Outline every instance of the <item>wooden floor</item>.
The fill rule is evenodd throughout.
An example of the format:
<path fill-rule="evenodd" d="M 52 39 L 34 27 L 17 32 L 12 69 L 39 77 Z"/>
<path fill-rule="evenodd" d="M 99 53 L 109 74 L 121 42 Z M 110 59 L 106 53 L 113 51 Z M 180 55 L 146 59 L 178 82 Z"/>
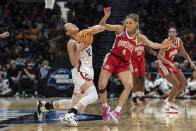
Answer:
<path fill-rule="evenodd" d="M 127 102 L 124 107 L 123 107 L 118 125 L 116 125 L 111 121 L 105 124 L 101 119 L 101 106 L 100 102 L 88 106 L 86 110 L 80 115 L 78 117 L 79 122 L 78 127 L 69 127 L 65 125 L 61 124 L 58 118 L 65 111 L 56 111 L 52 112 L 41 122 L 38 121 L 36 115 L 36 103 L 37 99 L 30 99 L 32 98 L 24 99 L 20 99 L 16 100 L 15 98 L 0 98 L 0 130 L 7 131 L 196 131 L 196 100 L 184 100 L 180 99 L 176 100 L 176 104 L 180 107 L 180 112 L 178 115 L 174 114 L 165 114 L 161 111 L 164 105 L 164 99 L 147 99 L 148 103 L 147 105 L 140 105 L 136 107 L 132 106 L 129 100 Z M 113 110 L 117 103 L 116 99 L 112 100 L 109 100 L 109 104 Z M 53 100 L 57 100 L 61 98 L 51 98 L 46 101 Z"/>

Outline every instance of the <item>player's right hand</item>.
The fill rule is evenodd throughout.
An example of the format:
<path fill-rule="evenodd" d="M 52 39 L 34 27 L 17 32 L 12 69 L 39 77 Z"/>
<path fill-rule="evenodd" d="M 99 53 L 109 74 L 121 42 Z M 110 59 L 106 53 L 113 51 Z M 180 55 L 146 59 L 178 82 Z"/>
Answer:
<path fill-rule="evenodd" d="M 77 50 L 81 51 L 82 50 L 85 48 L 88 43 L 84 38 L 81 42 L 82 43 L 77 44 Z"/>
<path fill-rule="evenodd" d="M 171 69 L 176 70 L 176 66 L 172 63 L 169 63 L 169 65 L 173 68 Z"/>
<path fill-rule="evenodd" d="M 105 16 L 109 17 L 111 13 L 111 7 L 106 7 L 108 8 L 104 8 L 104 12 Z"/>

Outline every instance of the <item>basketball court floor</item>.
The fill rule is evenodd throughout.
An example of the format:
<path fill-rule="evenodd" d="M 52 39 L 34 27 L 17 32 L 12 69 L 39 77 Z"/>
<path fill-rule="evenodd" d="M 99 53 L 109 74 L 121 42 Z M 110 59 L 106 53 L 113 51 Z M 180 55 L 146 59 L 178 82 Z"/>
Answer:
<path fill-rule="evenodd" d="M 117 125 L 111 121 L 107 123 L 102 121 L 101 112 L 101 105 L 100 101 L 94 104 L 88 106 L 84 112 L 80 114 L 77 118 L 79 122 L 78 127 L 70 127 L 61 123 L 58 118 L 66 111 L 62 110 L 49 112 L 44 119 L 40 123 L 37 119 L 36 110 L 36 103 L 37 99 L 28 98 L 24 99 L 6 98 L 0 98 L 0 131 L 196 131 L 196 100 L 189 100 L 177 99 L 176 102 L 180 109 L 180 114 L 165 114 L 161 111 L 164 105 L 164 99 L 147 99 L 148 103 L 147 105 L 140 105 L 136 107 L 134 106 L 128 100 L 127 102 L 122 110 L 119 122 Z M 108 102 L 112 109 L 114 109 L 117 103 L 117 99 L 110 99 Z M 63 99 L 61 98 L 50 98 L 46 101 L 54 100 Z"/>

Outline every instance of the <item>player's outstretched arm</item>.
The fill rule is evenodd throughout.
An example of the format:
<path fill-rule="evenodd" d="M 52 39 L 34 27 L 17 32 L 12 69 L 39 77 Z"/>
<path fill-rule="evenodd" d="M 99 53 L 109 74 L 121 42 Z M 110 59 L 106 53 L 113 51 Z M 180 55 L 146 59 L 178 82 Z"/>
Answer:
<path fill-rule="evenodd" d="M 0 38 L 4 38 L 9 36 L 9 32 L 5 32 L 1 34 L 0 33 Z"/>
<path fill-rule="evenodd" d="M 103 25 L 105 28 L 105 30 L 112 31 L 114 31 L 118 33 L 116 34 L 120 34 L 123 30 L 124 27 L 121 25 L 115 25 L 107 24 L 106 22 L 109 17 L 111 13 L 110 9 L 111 9 L 109 6 L 108 8 L 104 8 L 104 13 L 105 15 L 104 16 L 99 23 L 99 25 Z"/>
<path fill-rule="evenodd" d="M 102 25 L 97 25 L 93 26 L 88 28 L 90 29 L 87 29 L 89 33 L 96 34 L 104 31 L 105 29 L 106 28 Z"/>
<path fill-rule="evenodd" d="M 161 44 L 150 41 L 145 35 L 139 34 L 138 35 L 139 40 L 145 44 L 145 45 L 155 49 L 168 48 L 171 42 L 171 40 L 166 40 L 162 42 L 164 43 Z"/>

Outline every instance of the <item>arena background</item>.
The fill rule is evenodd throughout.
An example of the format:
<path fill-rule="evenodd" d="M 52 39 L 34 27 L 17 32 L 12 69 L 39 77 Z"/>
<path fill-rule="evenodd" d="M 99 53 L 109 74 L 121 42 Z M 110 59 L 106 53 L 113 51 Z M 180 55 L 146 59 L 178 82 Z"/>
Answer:
<path fill-rule="evenodd" d="M 61 69 L 63 70 L 63 76 L 70 74 L 70 69 L 72 68 L 67 55 L 58 57 L 50 47 L 49 40 L 56 37 L 58 34 L 58 30 L 63 29 L 64 22 L 61 17 L 61 10 L 56 2 L 53 9 L 45 9 L 45 5 L 44 0 L 0 0 L 0 32 L 10 31 L 10 37 L 4 39 L 0 39 L 0 69 L 3 74 L 1 75 L 9 80 L 12 74 L 10 72 L 12 64 L 16 64 L 18 70 L 27 66 L 32 62 L 34 63 L 34 72 L 36 75 L 36 79 L 34 83 L 37 90 L 38 94 L 34 92 L 29 94 L 35 94 L 35 97 L 50 96 L 65 96 L 69 97 L 72 95 L 73 85 L 68 83 L 61 88 L 62 89 L 54 87 L 54 85 L 60 87 L 62 83 L 56 85 L 48 84 L 52 76 L 51 74 L 57 73 L 56 70 Z M 166 38 L 168 29 L 171 26 L 175 26 L 178 32 L 178 36 L 184 41 L 185 48 L 192 60 L 196 61 L 196 45 L 195 41 L 196 27 L 196 0 L 189 1 L 183 0 L 164 0 L 166 1 L 158 0 L 56 0 L 57 2 L 61 1 L 65 1 L 65 7 L 67 10 L 67 22 L 71 22 L 77 25 L 80 29 L 84 29 L 96 24 L 98 24 L 103 15 L 103 8 L 110 6 L 111 8 L 111 15 L 109 18 L 108 23 L 115 24 L 120 24 L 124 17 L 130 13 L 138 13 L 140 16 L 140 28 L 145 35 L 152 41 L 160 42 Z M 98 76 L 99 76 L 101 66 L 105 55 L 112 47 L 115 36 L 113 32 L 106 31 L 96 35 L 93 44 L 93 64 L 95 73 L 95 77 L 94 81 L 97 87 Z M 192 76 L 192 71 L 189 64 L 184 59 L 180 53 L 175 58 L 175 63 L 185 74 L 187 78 Z M 154 79 L 156 79 L 158 74 L 156 64 L 156 57 L 153 56 L 146 53 L 146 71 L 154 73 Z M 28 92 L 32 92 L 32 88 L 25 87 L 25 93 L 18 95 L 15 83 L 10 82 L 11 93 L 10 93 L 5 96 L 28 96 Z M 46 77 L 41 78 L 40 69 L 44 60 L 48 61 L 50 66 L 49 71 Z M 112 78 L 108 85 L 108 90 L 110 90 L 110 84 L 113 83 Z M 67 79 L 71 79 L 69 76 Z"/>

